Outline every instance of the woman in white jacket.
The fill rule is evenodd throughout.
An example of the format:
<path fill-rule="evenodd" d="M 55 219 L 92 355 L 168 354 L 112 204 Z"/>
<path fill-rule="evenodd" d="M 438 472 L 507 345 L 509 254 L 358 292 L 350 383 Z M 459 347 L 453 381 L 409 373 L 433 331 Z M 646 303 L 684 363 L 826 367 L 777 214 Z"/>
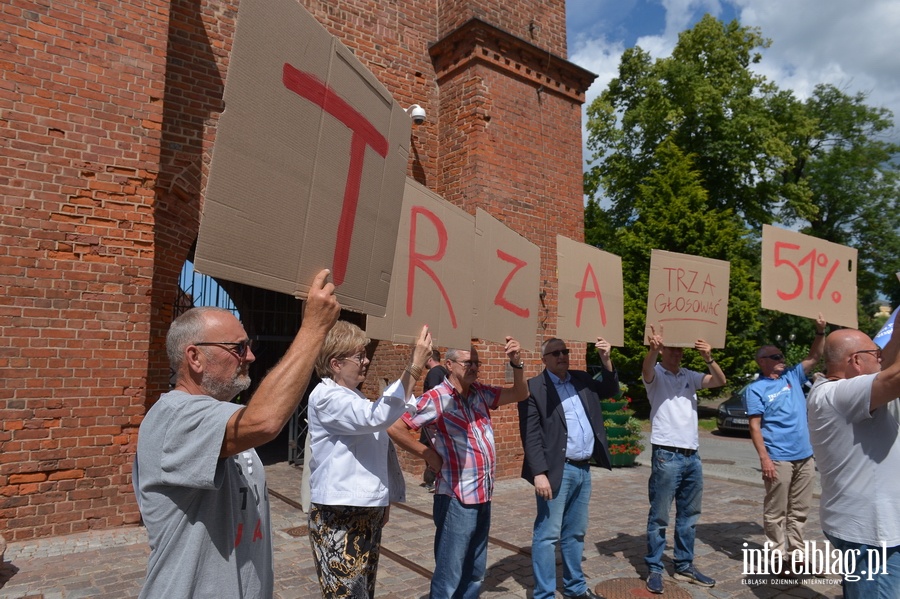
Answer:
<path fill-rule="evenodd" d="M 367 338 L 361 328 L 345 321 L 338 321 L 328 334 L 316 363 L 317 374 L 324 380 L 311 392 L 308 405 L 310 485 L 309 535 L 321 590 L 326 598 L 357 598 L 374 597 L 374 593 L 382 526 L 387 522 L 392 483 L 403 493 L 403 479 L 386 431 L 404 412 L 415 408 L 413 389 L 432 350 L 432 339 L 427 326 L 423 327 L 412 353 L 411 361 L 398 380 L 387 387 L 379 399 L 370 402 L 357 388 L 365 379 L 370 361 L 366 354 Z"/>

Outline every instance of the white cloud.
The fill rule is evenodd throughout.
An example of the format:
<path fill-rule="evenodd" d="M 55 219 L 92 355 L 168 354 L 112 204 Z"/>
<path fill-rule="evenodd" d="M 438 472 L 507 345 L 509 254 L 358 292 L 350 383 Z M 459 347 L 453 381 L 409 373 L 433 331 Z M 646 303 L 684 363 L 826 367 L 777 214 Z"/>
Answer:
<path fill-rule="evenodd" d="M 792 89 L 799 98 L 806 98 L 818 83 L 833 84 L 848 93 L 864 92 L 869 94 L 867 104 L 887 107 L 895 113 L 895 123 L 900 116 L 900 37 L 900 4 L 895 0 L 865 0 L 854 2 L 839 0 L 733 0 L 740 9 L 741 24 L 759 27 L 764 36 L 772 40 L 772 45 L 765 53 L 759 71 L 783 89 Z"/>
<path fill-rule="evenodd" d="M 784 89 L 791 89 L 799 99 L 806 99 L 818 83 L 829 83 L 850 94 L 861 92 L 868 93 L 867 105 L 886 107 L 894 113 L 895 123 L 900 124 L 900 36 L 900 3 L 896 0 L 764 0 L 667 0 L 647 1 L 569 0 L 570 7 L 581 7 L 572 13 L 574 37 L 569 40 L 571 61 L 597 74 L 597 78 L 586 94 L 586 105 L 598 96 L 617 74 L 626 39 L 637 39 L 637 44 L 655 58 L 669 57 L 681 32 L 691 27 L 705 12 L 727 21 L 733 13 L 743 25 L 759 27 L 763 36 L 772 40 L 772 46 L 763 53 L 763 61 L 752 68 Z M 627 32 L 622 29 L 628 23 L 662 22 L 662 19 L 643 19 L 647 11 L 665 11 L 664 29 L 660 31 Z M 900 139 L 900 126 L 895 126 L 894 140 Z M 641 11 L 645 14 L 624 15 L 624 11 Z M 608 21 L 601 24 L 594 19 Z"/>

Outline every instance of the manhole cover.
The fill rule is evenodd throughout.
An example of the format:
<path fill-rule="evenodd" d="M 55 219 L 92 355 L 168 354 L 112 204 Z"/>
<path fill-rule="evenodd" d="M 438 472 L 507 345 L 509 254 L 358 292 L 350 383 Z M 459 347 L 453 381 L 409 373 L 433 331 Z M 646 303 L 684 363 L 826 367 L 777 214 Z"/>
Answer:
<path fill-rule="evenodd" d="M 286 529 L 285 532 L 289 535 L 293 537 L 300 537 L 308 535 L 308 526 L 300 526 L 292 528 Z"/>
<path fill-rule="evenodd" d="M 646 588 L 646 582 L 639 578 L 619 578 L 600 582 L 594 589 L 594 593 L 608 599 L 656 598 L 669 599 L 691 599 L 691 594 L 679 586 L 676 582 L 664 579 L 664 592 L 660 595 L 650 593 Z"/>

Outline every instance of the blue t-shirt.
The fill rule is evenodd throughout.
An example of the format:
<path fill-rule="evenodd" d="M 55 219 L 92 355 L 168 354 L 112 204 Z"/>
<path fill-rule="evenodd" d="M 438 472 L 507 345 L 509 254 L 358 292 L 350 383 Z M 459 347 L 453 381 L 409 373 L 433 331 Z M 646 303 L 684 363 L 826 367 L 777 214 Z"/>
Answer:
<path fill-rule="evenodd" d="M 806 401 L 802 386 L 808 379 L 800 363 L 788 369 L 777 379 L 760 378 L 748 385 L 743 393 L 744 405 L 748 416 L 761 415 L 761 431 L 768 454 L 772 460 L 785 461 L 804 459 L 814 454 L 809 438 Z"/>

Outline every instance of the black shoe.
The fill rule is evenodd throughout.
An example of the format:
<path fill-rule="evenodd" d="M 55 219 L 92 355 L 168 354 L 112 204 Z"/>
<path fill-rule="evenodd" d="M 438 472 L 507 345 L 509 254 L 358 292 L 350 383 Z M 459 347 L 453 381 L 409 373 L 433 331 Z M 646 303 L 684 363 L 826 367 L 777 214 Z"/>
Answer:
<path fill-rule="evenodd" d="M 563 595 L 564 599 L 603 599 L 602 597 L 594 593 L 588 588 L 584 593 L 577 595 Z"/>
<path fill-rule="evenodd" d="M 715 586 L 716 582 L 715 580 L 703 574 L 692 565 L 688 569 L 681 571 L 676 571 L 674 575 L 675 579 L 686 581 L 700 586 L 710 588 Z"/>
<path fill-rule="evenodd" d="M 651 572 L 648 576 L 646 582 L 646 587 L 649 592 L 656 594 L 662 594 L 664 590 L 663 587 L 663 578 L 661 572 Z"/>

